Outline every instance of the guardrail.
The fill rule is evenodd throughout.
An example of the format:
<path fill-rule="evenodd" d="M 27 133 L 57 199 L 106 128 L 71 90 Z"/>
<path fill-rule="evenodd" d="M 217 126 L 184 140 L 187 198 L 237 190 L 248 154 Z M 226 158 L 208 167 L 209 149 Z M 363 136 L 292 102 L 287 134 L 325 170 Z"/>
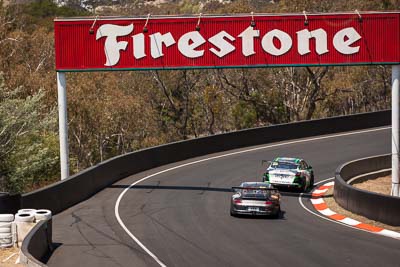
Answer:
<path fill-rule="evenodd" d="M 358 178 L 363 180 L 372 179 L 389 174 L 387 169 L 391 168 L 391 154 L 377 156 L 361 159 L 349 162 L 342 165 L 336 170 L 335 176 L 334 197 L 337 203 L 345 209 L 366 217 L 370 219 L 382 222 L 391 225 L 400 226 L 400 198 L 358 189 L 347 183 L 351 179 L 358 176 Z"/>

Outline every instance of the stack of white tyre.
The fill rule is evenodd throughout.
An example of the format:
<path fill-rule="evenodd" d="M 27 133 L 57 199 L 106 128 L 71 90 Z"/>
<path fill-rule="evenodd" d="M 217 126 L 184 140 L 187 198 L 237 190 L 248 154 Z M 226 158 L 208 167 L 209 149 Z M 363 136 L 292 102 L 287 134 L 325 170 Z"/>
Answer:
<path fill-rule="evenodd" d="M 9 247 L 13 245 L 13 234 L 12 227 L 14 219 L 14 215 L 12 214 L 0 214 L 0 247 Z"/>
<path fill-rule="evenodd" d="M 51 211 L 43 209 L 20 209 L 15 216 L 15 218 L 14 222 L 16 226 L 16 236 L 15 241 L 19 247 L 20 246 L 21 246 L 23 241 L 38 221 L 43 220 L 50 220 L 52 215 Z"/>
<path fill-rule="evenodd" d="M 21 242 L 29 232 L 35 224 L 37 222 L 41 220 L 49 220 L 52 218 L 52 214 L 50 210 L 42 209 L 21 209 L 15 214 L 0 214 L 0 247 L 9 247 L 13 246 L 17 242 Z"/>
<path fill-rule="evenodd" d="M 44 209 L 39 209 L 34 212 L 35 220 L 37 222 L 41 220 L 50 220 L 52 218 L 52 214 L 50 210 Z"/>
<path fill-rule="evenodd" d="M 36 222 L 42 220 L 47 220 L 51 219 L 52 215 L 51 211 L 50 210 L 42 209 L 20 209 L 16 215 L 15 216 L 15 222 Z"/>

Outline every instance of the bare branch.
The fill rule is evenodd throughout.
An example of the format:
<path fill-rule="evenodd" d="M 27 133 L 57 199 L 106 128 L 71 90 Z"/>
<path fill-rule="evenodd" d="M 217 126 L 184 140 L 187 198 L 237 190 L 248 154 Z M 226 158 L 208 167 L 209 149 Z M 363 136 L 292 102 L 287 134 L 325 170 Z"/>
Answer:
<path fill-rule="evenodd" d="M 161 79 L 159 75 L 158 71 L 152 71 L 153 75 L 154 80 L 155 79 L 162 90 L 167 99 L 174 111 L 178 110 L 177 109 L 172 98 L 165 85 Z"/>

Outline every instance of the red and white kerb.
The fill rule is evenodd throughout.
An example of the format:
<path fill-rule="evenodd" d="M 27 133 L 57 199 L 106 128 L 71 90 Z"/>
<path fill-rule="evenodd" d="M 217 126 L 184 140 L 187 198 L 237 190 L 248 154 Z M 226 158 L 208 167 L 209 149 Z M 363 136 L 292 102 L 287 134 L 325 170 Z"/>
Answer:
<path fill-rule="evenodd" d="M 386 236 L 398 239 L 400 239 L 400 233 L 371 225 L 363 223 L 345 216 L 337 213 L 328 208 L 328 207 L 324 201 L 323 197 L 330 188 L 334 186 L 334 181 L 326 183 L 313 191 L 311 201 L 315 209 L 320 213 L 329 218 L 353 227 L 364 230 L 370 232 Z"/>

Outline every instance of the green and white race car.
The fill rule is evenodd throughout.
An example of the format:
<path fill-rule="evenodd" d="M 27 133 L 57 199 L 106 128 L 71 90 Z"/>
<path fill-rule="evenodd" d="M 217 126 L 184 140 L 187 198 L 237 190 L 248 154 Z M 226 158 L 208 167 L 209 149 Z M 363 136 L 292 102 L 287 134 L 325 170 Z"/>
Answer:
<path fill-rule="evenodd" d="M 263 181 L 268 182 L 273 185 L 277 187 L 296 188 L 302 191 L 306 191 L 314 186 L 314 173 L 312 167 L 308 164 L 302 159 L 298 158 L 282 157 L 278 157 L 269 163 L 268 167 L 266 171 L 263 176 Z"/>

